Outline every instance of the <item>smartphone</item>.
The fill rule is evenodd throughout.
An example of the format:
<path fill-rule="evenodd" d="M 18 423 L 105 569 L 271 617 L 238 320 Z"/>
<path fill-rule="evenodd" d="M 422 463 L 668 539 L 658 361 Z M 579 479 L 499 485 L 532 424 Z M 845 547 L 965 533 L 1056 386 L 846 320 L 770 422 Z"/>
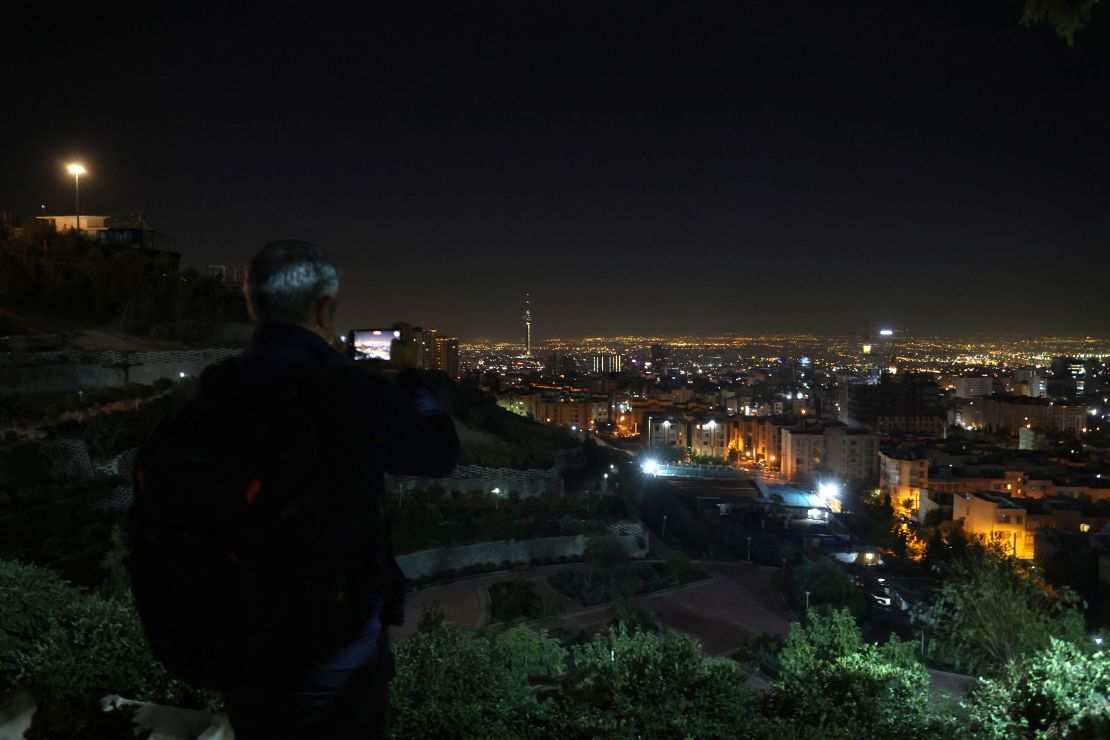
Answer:
<path fill-rule="evenodd" d="M 391 329 L 371 329 L 353 330 L 349 332 L 347 342 L 350 349 L 352 358 L 358 361 L 374 360 L 387 361 L 391 359 L 391 344 L 394 339 L 401 340 L 401 330 L 389 328 Z"/>

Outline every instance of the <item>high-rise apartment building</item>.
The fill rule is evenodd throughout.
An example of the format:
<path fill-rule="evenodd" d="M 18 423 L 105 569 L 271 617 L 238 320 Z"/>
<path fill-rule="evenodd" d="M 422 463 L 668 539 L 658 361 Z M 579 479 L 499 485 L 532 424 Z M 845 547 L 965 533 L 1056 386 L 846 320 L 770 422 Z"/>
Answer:
<path fill-rule="evenodd" d="M 972 398 L 992 395 L 993 391 L 993 382 L 992 378 L 985 376 L 969 376 L 956 378 L 954 395 L 958 398 Z"/>
<path fill-rule="evenodd" d="M 652 344 L 650 351 L 650 360 L 654 369 L 665 366 L 669 358 L 669 350 L 666 345 L 658 344 Z"/>
<path fill-rule="evenodd" d="M 622 355 L 618 353 L 613 353 L 609 354 L 596 354 L 592 356 L 590 362 L 592 373 L 606 373 L 619 372 L 623 369 L 624 359 Z"/>
<path fill-rule="evenodd" d="M 932 375 L 896 375 L 885 372 L 877 383 L 851 383 L 841 389 L 840 420 L 852 427 L 864 427 L 876 432 L 939 436 L 943 431 L 948 417 L 940 402 L 941 392 Z"/>
<path fill-rule="evenodd" d="M 1050 401 L 1046 398 L 998 396 L 967 401 L 959 411 L 959 422 L 967 428 L 985 430 L 1017 437 L 1022 427 L 1041 432 L 1057 432 L 1078 436 L 1085 433 L 1088 420 L 1088 411 L 1086 405 L 1056 401 Z"/>
<path fill-rule="evenodd" d="M 781 466 L 783 477 L 792 480 L 830 475 L 843 480 L 854 479 L 864 481 L 874 480 L 878 473 L 878 435 L 841 426 L 823 428 L 784 428 L 781 432 L 782 459 Z"/>
<path fill-rule="evenodd" d="M 435 368 L 435 361 L 434 342 L 437 332 L 435 329 L 426 329 L 419 327 L 413 327 L 411 340 L 416 346 L 416 363 L 418 368 L 425 370 L 431 370 Z"/>
<path fill-rule="evenodd" d="M 452 378 L 459 378 L 459 343 L 456 337 L 448 337 L 434 336 L 433 341 L 433 369 L 440 370 Z"/>

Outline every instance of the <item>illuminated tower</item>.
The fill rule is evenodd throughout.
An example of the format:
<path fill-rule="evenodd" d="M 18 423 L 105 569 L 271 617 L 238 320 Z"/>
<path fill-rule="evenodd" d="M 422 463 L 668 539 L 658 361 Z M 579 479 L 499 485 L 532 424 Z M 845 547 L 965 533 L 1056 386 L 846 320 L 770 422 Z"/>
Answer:
<path fill-rule="evenodd" d="M 531 297 L 530 292 L 525 294 L 525 306 L 524 319 L 526 331 L 526 349 L 525 356 L 532 357 L 532 316 L 530 304 L 531 304 Z"/>

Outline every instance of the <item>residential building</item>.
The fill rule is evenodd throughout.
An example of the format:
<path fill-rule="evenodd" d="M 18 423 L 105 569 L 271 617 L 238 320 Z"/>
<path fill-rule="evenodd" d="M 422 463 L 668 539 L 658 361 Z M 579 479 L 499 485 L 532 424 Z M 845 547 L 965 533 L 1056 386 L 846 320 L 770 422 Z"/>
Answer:
<path fill-rule="evenodd" d="M 896 513 L 900 514 L 911 515 L 919 509 L 922 489 L 928 486 L 929 459 L 924 451 L 911 449 L 888 449 L 879 451 L 879 482 L 882 495 L 889 498 Z"/>
<path fill-rule="evenodd" d="M 1036 431 L 1061 433 L 1078 436 L 1086 432 L 1088 411 L 1085 405 L 1038 398 L 1017 396 L 994 396 L 967 402 L 961 406 L 958 422 L 967 429 L 981 429 L 1018 438 L 1020 427 L 1026 427 Z"/>
<path fill-rule="evenodd" d="M 435 336 L 432 343 L 433 357 L 433 368 L 445 373 L 452 378 L 457 378 L 459 374 L 459 340 L 454 337 Z"/>
<path fill-rule="evenodd" d="M 1001 544 L 1009 554 L 1020 559 L 1032 559 L 1036 556 L 1037 532 L 1069 532 L 1087 534 L 1106 526 L 1109 518 L 1084 516 L 1078 504 L 1070 499 L 1048 499 L 1036 500 L 1010 497 L 999 493 L 978 492 L 953 495 L 953 520 L 963 520 L 964 532 Z"/>
<path fill-rule="evenodd" d="M 973 398 L 992 395 L 994 391 L 992 378 L 985 376 L 972 376 L 970 377 L 959 377 L 955 379 L 955 385 L 954 396 L 958 398 Z"/>
<path fill-rule="evenodd" d="M 1008 497 L 992 493 L 978 492 L 953 495 L 953 520 L 962 521 L 965 533 L 983 538 L 987 541 L 1000 544 L 1008 555 L 1021 559 L 1030 559 L 1034 558 L 1035 534 L 1027 529 L 1027 510 Z"/>
<path fill-rule="evenodd" d="M 619 372 L 623 369 L 624 363 L 624 359 L 622 355 L 618 353 L 608 353 L 606 354 L 598 354 L 592 355 L 590 360 L 591 372 L 596 373 L 610 373 Z"/>
<path fill-rule="evenodd" d="M 828 475 L 844 480 L 852 479 L 864 481 L 874 480 L 878 474 L 878 435 L 861 430 L 851 429 L 841 426 L 822 428 L 784 428 L 781 432 L 781 468 L 784 479 L 796 481 L 821 475 Z"/>
<path fill-rule="evenodd" d="M 943 432 L 947 417 L 940 402 L 941 392 L 934 377 L 930 375 L 898 375 L 884 372 L 877 382 L 863 382 L 849 383 L 842 387 L 840 405 L 840 420 L 852 428 L 866 428 L 875 432 L 891 434 L 910 434 L 922 436 L 940 436 Z"/>
<path fill-rule="evenodd" d="M 782 430 L 797 424 L 799 420 L 791 416 L 737 416 L 730 420 L 734 428 L 732 447 L 741 461 L 763 462 L 771 468 L 780 468 L 782 457 Z"/>

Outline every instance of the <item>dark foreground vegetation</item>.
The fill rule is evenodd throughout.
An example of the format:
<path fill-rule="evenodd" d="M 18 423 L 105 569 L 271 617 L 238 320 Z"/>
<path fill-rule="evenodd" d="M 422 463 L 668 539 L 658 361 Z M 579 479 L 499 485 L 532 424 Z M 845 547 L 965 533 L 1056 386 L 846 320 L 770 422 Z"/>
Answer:
<path fill-rule="evenodd" d="M 404 738 L 587 738 L 954 737 L 1104 737 L 1110 726 L 1110 660 L 1080 642 L 1050 638 L 1038 649 L 982 665 L 989 669 L 964 700 L 928 700 L 928 674 L 916 655 L 916 644 L 894 640 L 882 646 L 865 643 L 849 611 L 824 608 L 810 611 L 773 655 L 778 674 L 768 691 L 753 691 L 746 683 L 753 667 L 731 659 L 705 657 L 696 640 L 679 634 L 660 635 L 620 624 L 584 643 L 567 645 L 539 630 L 498 625 L 474 632 L 444 621 L 441 613 L 425 613 L 418 633 L 396 645 L 398 674 L 393 685 L 394 736 Z M 221 697 L 192 689 L 171 676 L 150 655 L 127 594 L 106 597 L 77 590 L 43 568 L 2 562 L 0 572 L 0 656 L 5 682 L 32 690 L 41 706 L 33 737 L 92 736 L 110 720 L 98 709 L 97 698 L 110 692 L 161 703 L 217 708 Z"/>

